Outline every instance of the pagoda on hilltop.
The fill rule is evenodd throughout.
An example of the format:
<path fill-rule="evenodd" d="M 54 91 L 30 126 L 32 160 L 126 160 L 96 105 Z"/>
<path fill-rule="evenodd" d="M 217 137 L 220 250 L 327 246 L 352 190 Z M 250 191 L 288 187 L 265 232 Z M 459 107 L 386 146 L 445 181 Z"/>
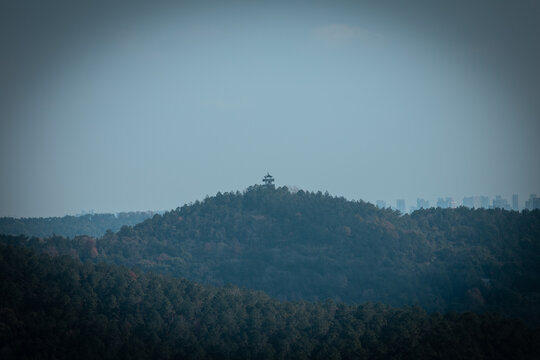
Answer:
<path fill-rule="evenodd" d="M 274 186 L 273 181 L 274 183 L 274 179 L 268 172 L 267 175 L 264 176 L 262 180 L 264 182 L 264 186 L 268 187 L 269 188 L 273 188 Z"/>

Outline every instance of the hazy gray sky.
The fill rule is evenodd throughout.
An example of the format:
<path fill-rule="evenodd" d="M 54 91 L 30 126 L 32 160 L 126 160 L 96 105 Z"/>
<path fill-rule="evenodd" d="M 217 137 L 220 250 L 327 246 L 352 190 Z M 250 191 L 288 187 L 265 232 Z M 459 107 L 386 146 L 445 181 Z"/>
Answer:
<path fill-rule="evenodd" d="M 101 212 L 173 208 L 221 191 L 240 190 L 260 181 L 267 171 L 275 176 L 277 185 L 290 185 L 373 202 L 380 198 L 395 206 L 395 198 L 405 198 L 409 207 L 418 196 L 435 201 L 439 196 L 504 195 L 519 193 L 521 203 L 531 193 L 540 193 L 540 69 L 540 3 L 532 1 L 436 1 L 310 2 L 226 2 L 44 1 L 0 1 L 0 38 L 2 46 L 0 65 L 0 216 L 46 216 L 72 214 L 91 209 Z"/>

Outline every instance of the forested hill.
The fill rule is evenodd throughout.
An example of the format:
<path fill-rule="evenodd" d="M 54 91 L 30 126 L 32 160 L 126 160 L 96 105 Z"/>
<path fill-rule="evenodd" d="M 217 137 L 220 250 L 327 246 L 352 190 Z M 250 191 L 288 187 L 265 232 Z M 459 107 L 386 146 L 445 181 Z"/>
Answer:
<path fill-rule="evenodd" d="M 109 233 L 100 239 L 78 238 L 68 241 L 59 237 L 47 239 L 4 238 L 4 242 L 23 244 L 53 254 L 70 254 L 85 260 L 112 262 L 187 278 L 195 281 L 217 285 L 231 284 L 252 289 L 262 290 L 281 299 L 319 300 L 330 298 L 348 303 L 381 302 L 394 306 L 419 305 L 428 311 L 454 311 L 497 312 L 522 319 L 535 326 L 540 326 L 540 211 L 511 212 L 502 210 L 430 209 L 403 216 L 388 209 L 383 210 L 361 201 L 350 201 L 325 194 L 300 191 L 292 193 L 285 188 L 275 189 L 255 186 L 242 193 L 220 194 L 147 220 L 133 227 L 123 227 L 118 233 Z"/>
<path fill-rule="evenodd" d="M 39 218 L 24 218 L 0 217 L 0 234 L 13 235 L 22 235 L 40 237 L 48 237 L 54 235 L 58 235 L 66 237 L 72 237 L 80 235 L 87 235 L 97 237 L 104 235 L 107 230 L 117 231 L 123 226 L 131 226 L 141 222 L 153 216 L 156 212 L 148 211 L 139 211 L 135 212 L 124 212 L 116 214 L 89 214 L 78 216 L 71 216 Z"/>
<path fill-rule="evenodd" d="M 313 359 L 535 359 L 540 356 L 540 332 L 525 327 L 521 322 L 492 315 L 476 315 L 472 313 L 426 314 L 420 307 L 400 309 L 378 304 L 350 305 L 328 301 L 322 303 L 280 302 L 262 293 L 229 287 L 219 289 L 200 285 L 181 279 L 151 274 L 114 265 L 83 263 L 68 257 L 39 256 L 27 249 L 0 245 L 0 358 L 5 360 L 18 359 Z"/>

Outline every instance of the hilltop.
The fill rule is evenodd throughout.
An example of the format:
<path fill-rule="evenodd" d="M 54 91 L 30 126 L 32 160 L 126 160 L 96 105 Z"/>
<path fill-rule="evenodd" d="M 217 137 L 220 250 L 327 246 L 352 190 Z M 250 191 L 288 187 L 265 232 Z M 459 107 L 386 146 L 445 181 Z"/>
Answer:
<path fill-rule="evenodd" d="M 114 263 L 181 277 L 207 284 L 218 285 L 232 284 L 245 288 L 261 290 L 280 299 L 291 300 L 323 300 L 329 298 L 348 303 L 380 302 L 394 306 L 420 305 L 429 312 L 465 311 L 496 312 L 520 318 L 534 325 L 540 325 L 540 211 L 511 212 L 502 210 L 440 209 L 421 210 L 405 216 L 388 209 L 381 209 L 362 201 L 351 201 L 319 192 L 291 191 L 284 187 L 278 188 L 254 186 L 241 193 L 221 193 L 154 217 L 132 227 L 124 226 L 117 233 L 109 232 L 100 238 L 79 237 L 69 241 L 60 237 L 46 239 L 4 238 L 4 242 L 26 245 L 51 254 L 69 254 L 82 260 Z"/>

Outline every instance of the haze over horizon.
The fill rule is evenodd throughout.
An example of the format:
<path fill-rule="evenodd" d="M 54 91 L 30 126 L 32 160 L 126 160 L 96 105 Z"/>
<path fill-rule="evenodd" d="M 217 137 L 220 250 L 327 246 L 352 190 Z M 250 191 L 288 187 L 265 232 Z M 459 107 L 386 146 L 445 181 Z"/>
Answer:
<path fill-rule="evenodd" d="M 540 193 L 540 98 L 540 3 L 532 1 L 459 1 L 443 4 L 417 0 L 405 5 L 398 1 L 232 2 L 158 1 L 150 5 L 142 1 L 97 1 L 90 3 L 59 0 L 49 1 L 4 1 L 0 7 L 0 38 L 4 55 L 0 61 L 0 185 L 0 216 L 59 216 L 92 209 L 98 212 L 171 209 L 222 191 L 241 190 L 259 182 L 268 171 L 276 177 L 276 185 L 290 185 L 309 190 L 329 191 L 333 195 L 368 201 L 406 199 L 408 208 L 419 196 L 433 201 L 449 195 L 459 201 L 465 196 L 519 194 L 521 205 L 531 193 Z"/>

